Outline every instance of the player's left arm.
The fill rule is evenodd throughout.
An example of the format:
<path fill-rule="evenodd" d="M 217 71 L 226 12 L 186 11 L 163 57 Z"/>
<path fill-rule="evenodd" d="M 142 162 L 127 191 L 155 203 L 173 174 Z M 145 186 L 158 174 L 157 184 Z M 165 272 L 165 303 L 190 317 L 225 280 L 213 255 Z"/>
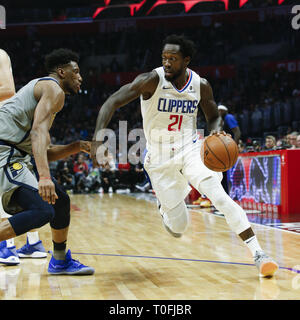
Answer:
<path fill-rule="evenodd" d="M 228 127 L 229 127 L 233 134 L 233 138 L 237 144 L 238 144 L 241 134 L 240 127 L 239 129 L 238 123 L 234 116 L 230 114 L 226 116 L 225 121 L 226 122 Z"/>
<path fill-rule="evenodd" d="M 234 138 L 233 136 L 233 138 L 237 144 L 238 144 L 241 134 L 241 132 L 239 126 L 237 126 L 231 129 L 233 133 Z"/>
<path fill-rule="evenodd" d="M 202 78 L 201 77 L 200 88 L 201 96 L 200 105 L 202 109 L 207 122 L 208 127 L 208 131 L 211 133 L 216 132 L 221 132 L 222 130 L 222 119 L 218 111 L 217 105 L 214 98 L 212 88 L 208 81 L 206 79 Z"/>
<path fill-rule="evenodd" d="M 86 141 L 80 140 L 81 141 L 76 141 L 66 145 L 50 145 L 47 151 L 48 162 L 49 161 L 54 161 L 66 158 L 73 154 L 76 154 L 80 152 L 90 153 L 91 147 L 91 143 L 90 141 Z"/>
<path fill-rule="evenodd" d="M 2 101 L 8 99 L 15 94 L 15 86 L 12 71 L 11 63 L 10 59 L 8 55 L 4 50 L 0 49 L 0 101 Z"/>

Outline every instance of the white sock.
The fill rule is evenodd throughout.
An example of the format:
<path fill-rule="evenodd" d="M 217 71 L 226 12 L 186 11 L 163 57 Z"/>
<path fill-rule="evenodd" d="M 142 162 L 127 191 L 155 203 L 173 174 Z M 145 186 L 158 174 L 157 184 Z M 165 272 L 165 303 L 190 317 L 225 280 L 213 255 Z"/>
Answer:
<path fill-rule="evenodd" d="M 10 248 L 14 246 L 15 245 L 14 242 L 14 238 L 6 240 L 6 244 L 7 248 Z"/>
<path fill-rule="evenodd" d="M 256 236 L 255 235 L 250 238 L 244 241 L 244 242 L 251 252 L 251 253 L 254 258 L 256 251 L 263 251 L 262 248 L 261 248 Z"/>
<path fill-rule="evenodd" d="M 35 232 L 27 232 L 27 235 L 28 241 L 30 245 L 35 244 L 39 241 L 39 236 L 38 231 L 33 231 Z"/>

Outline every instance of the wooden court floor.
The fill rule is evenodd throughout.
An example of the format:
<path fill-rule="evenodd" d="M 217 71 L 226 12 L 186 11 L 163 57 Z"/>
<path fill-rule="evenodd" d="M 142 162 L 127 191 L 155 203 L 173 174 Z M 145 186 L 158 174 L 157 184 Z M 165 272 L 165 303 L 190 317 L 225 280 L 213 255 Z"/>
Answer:
<path fill-rule="evenodd" d="M 120 194 L 71 195 L 72 207 L 72 214 L 68 245 L 72 252 L 73 258 L 95 268 L 95 274 L 91 276 L 55 276 L 46 274 L 50 255 L 45 260 L 22 259 L 19 266 L 0 266 L 0 300 L 86 300 L 227 300 L 300 299 L 300 234 L 290 232 L 256 224 L 252 225 L 264 250 L 278 261 L 280 268 L 275 278 L 269 279 L 259 278 L 258 273 L 248 250 L 237 236 L 229 230 L 224 218 L 203 210 L 190 210 L 191 224 L 185 235 L 179 239 L 174 238 L 165 231 L 157 212 L 155 203 Z M 50 229 L 47 225 L 38 230 L 46 250 L 52 250 Z M 15 238 L 17 249 L 25 243 L 25 235 Z"/>

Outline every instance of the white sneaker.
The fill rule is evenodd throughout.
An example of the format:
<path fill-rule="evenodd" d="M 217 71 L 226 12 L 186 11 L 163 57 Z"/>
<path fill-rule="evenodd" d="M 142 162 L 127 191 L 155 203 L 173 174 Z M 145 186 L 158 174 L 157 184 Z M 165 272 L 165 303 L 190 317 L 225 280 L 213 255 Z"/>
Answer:
<path fill-rule="evenodd" d="M 159 201 L 158 200 L 157 198 L 157 206 L 160 214 L 162 218 L 163 225 L 168 232 L 174 237 L 177 238 L 179 238 L 183 235 L 180 233 L 176 233 L 171 230 L 165 223 L 164 219 L 164 215 L 161 209 L 161 205 Z"/>
<path fill-rule="evenodd" d="M 256 253 L 254 259 L 255 264 L 259 271 L 260 276 L 265 277 L 271 277 L 275 274 L 279 267 L 277 263 L 275 261 L 262 251 L 256 251 Z"/>

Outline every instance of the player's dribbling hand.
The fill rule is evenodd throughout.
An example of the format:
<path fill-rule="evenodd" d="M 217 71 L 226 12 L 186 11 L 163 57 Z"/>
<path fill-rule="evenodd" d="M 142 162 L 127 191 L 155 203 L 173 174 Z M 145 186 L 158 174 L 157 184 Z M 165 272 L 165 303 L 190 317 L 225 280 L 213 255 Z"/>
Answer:
<path fill-rule="evenodd" d="M 38 184 L 38 192 L 42 199 L 50 204 L 54 205 L 58 197 L 55 191 L 55 186 L 51 178 L 45 178 L 41 177 Z"/>
<path fill-rule="evenodd" d="M 230 137 L 231 137 L 231 134 L 227 133 L 224 131 L 222 131 L 212 130 L 209 135 L 209 136 L 216 135 L 218 136 L 222 134 L 222 135 L 226 136 L 226 135 Z"/>

